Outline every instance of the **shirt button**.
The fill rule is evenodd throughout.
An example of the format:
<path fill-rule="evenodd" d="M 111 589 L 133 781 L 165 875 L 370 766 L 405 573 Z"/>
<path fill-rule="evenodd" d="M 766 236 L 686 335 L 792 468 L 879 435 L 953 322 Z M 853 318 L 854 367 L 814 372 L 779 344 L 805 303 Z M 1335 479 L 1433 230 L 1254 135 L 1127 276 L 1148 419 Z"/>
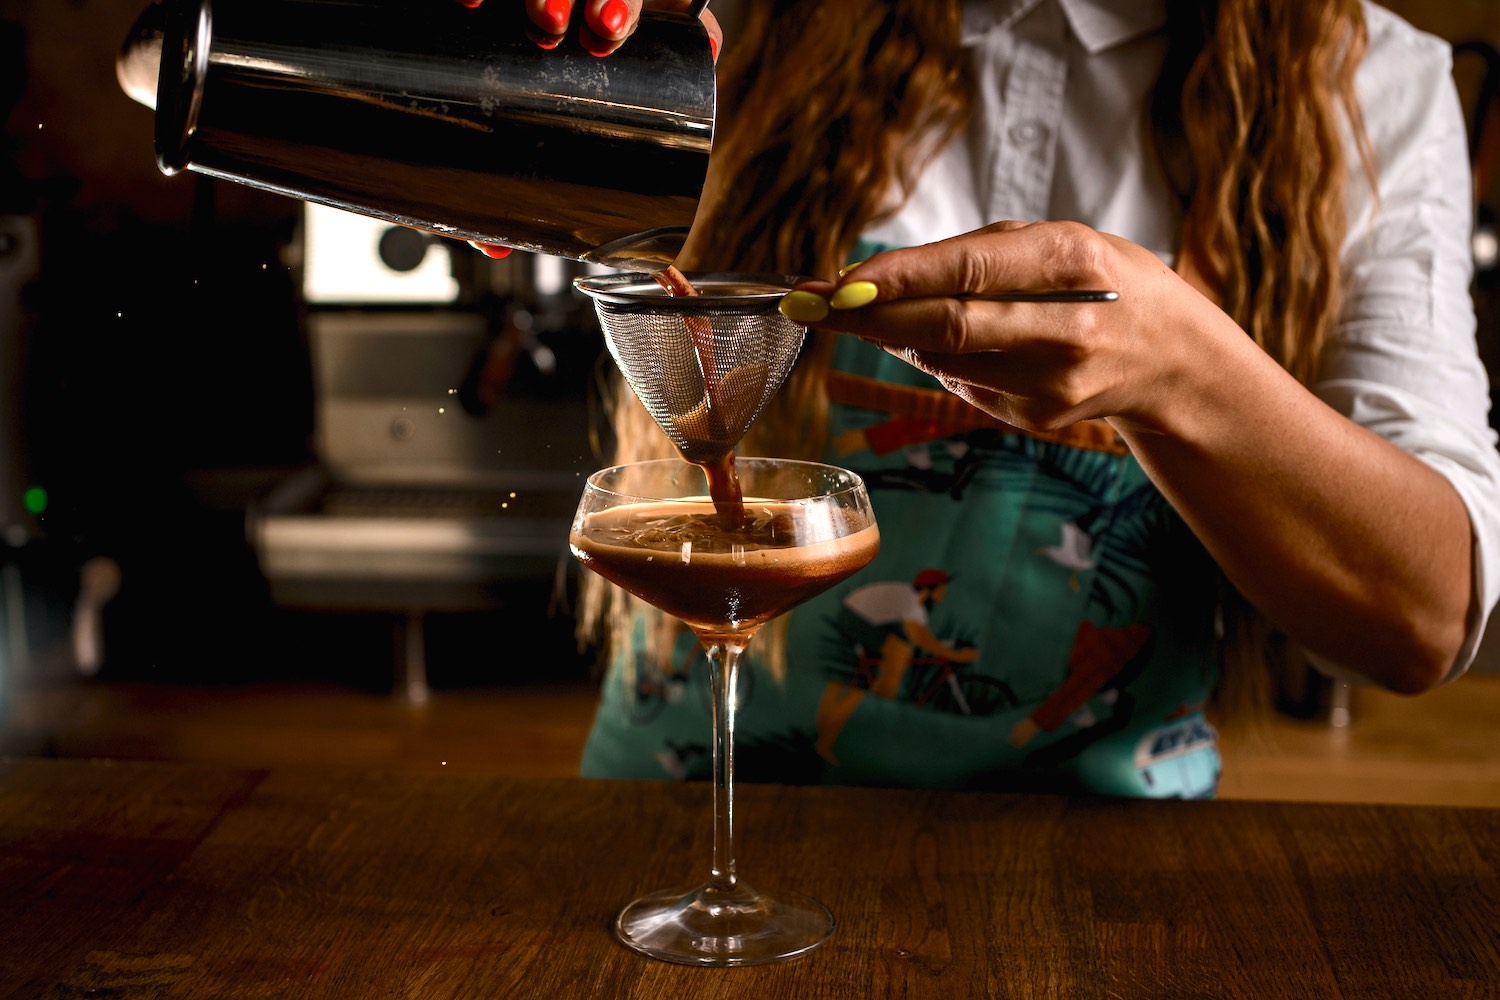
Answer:
<path fill-rule="evenodd" d="M 1010 137 L 1017 142 L 1024 143 L 1032 143 L 1041 136 L 1043 129 L 1038 123 L 1031 121 L 1015 124 L 1009 130 Z"/>

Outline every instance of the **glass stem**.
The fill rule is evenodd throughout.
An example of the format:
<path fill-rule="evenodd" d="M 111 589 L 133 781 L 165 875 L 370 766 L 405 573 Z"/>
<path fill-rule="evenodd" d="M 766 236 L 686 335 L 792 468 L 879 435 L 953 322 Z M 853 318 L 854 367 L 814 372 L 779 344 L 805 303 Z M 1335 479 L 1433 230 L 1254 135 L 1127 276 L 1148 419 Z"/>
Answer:
<path fill-rule="evenodd" d="M 721 640 L 710 645 L 707 650 L 710 666 L 710 679 L 713 697 L 712 720 L 714 735 L 713 756 L 714 778 L 714 841 L 710 885 L 715 889 L 729 891 L 736 887 L 733 811 L 733 773 L 735 706 L 734 695 L 743 643 Z"/>

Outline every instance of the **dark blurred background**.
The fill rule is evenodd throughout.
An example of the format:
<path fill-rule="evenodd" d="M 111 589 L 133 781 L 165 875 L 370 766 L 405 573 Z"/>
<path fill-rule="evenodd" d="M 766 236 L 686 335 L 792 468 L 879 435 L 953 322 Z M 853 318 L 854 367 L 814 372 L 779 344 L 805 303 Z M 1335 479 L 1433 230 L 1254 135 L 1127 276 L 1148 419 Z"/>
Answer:
<path fill-rule="evenodd" d="M 575 571 L 565 552 L 565 523 L 580 475 L 597 466 L 595 395 L 601 345 L 590 314 L 567 294 L 570 267 L 521 255 L 495 263 L 472 251 L 368 231 L 311 246 L 301 202 L 197 175 L 162 176 L 153 160 L 153 112 L 125 96 L 115 79 L 115 57 L 145 0 L 0 0 L 0 584 L 0 692 L 24 673 L 217 682 L 316 676 L 367 687 L 484 684 L 519 675 L 585 676 L 593 662 L 573 641 L 569 604 Z M 1396 12 L 1458 45 L 1457 76 L 1476 131 L 1480 346 L 1493 371 L 1500 367 L 1500 245 L 1493 228 L 1499 143 L 1500 7 L 1486 0 L 1398 0 Z M 495 552 L 452 570 L 359 562 L 382 542 L 349 543 L 340 533 L 356 521 L 386 525 L 392 538 L 457 520 Z M 307 288 L 309 260 L 378 259 L 373 243 L 389 236 L 386 257 L 367 266 L 365 290 L 314 301 Z M 413 257 L 448 274 L 452 288 L 392 303 L 381 293 L 409 278 Z M 303 529 L 322 524 L 337 544 L 308 543 Z M 520 542 L 518 533 L 555 539 L 556 551 Z"/>
<path fill-rule="evenodd" d="M 591 315 L 566 294 L 570 270 L 523 255 L 495 263 L 462 244 L 367 228 L 310 245 L 301 201 L 191 174 L 163 177 L 153 160 L 153 111 L 127 98 L 115 79 L 115 57 L 145 0 L 0 0 L 0 319 L 0 492 L 0 555 L 5 585 L 0 676 L 74 669 L 116 678 L 214 681 L 315 675 L 381 688 L 418 656 L 436 684 L 487 683 L 511 671 L 581 673 L 588 663 L 573 641 L 567 607 L 572 563 L 529 548 L 513 560 L 502 554 L 434 581 L 431 566 L 379 567 L 325 551 L 293 552 L 286 580 L 271 576 L 253 516 L 324 519 L 342 530 L 354 519 L 385 521 L 396 531 L 461 521 L 481 537 L 514 512 L 557 532 L 555 550 L 565 555 L 565 519 L 576 497 L 575 472 L 597 466 L 586 422 L 601 346 Z M 364 262 L 366 287 L 312 301 L 306 283 L 313 254 L 324 262 Z M 451 277 L 449 287 L 387 301 L 418 261 Z"/>

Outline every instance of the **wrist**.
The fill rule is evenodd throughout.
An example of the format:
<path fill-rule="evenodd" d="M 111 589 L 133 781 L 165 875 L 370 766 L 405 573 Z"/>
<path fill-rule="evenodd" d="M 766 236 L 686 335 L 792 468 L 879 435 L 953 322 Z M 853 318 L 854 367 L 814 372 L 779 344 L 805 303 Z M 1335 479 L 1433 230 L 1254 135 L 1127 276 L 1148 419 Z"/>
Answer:
<path fill-rule="evenodd" d="M 1147 383 L 1134 404 L 1110 416 L 1110 423 L 1127 438 L 1133 435 L 1163 437 L 1208 449 L 1223 445 L 1224 434 L 1232 434 L 1255 418 L 1267 401 L 1295 386 L 1295 381 L 1226 314 L 1205 300 L 1204 307 L 1193 311 L 1155 346 L 1157 355 Z"/>

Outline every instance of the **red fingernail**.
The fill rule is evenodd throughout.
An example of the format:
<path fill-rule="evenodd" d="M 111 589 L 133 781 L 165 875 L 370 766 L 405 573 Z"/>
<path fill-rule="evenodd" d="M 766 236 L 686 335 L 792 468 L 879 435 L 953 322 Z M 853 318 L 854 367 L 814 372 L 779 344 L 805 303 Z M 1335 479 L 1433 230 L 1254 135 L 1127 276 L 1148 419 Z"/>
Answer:
<path fill-rule="evenodd" d="M 607 0 L 598 13 L 599 22 L 610 34 L 617 35 L 627 26 L 630 16 L 629 6 L 622 0 Z"/>
<path fill-rule="evenodd" d="M 503 259 L 507 257 L 512 253 L 512 249 L 503 245 L 483 243 L 475 241 L 470 241 L 470 245 L 492 259 Z"/>
<path fill-rule="evenodd" d="M 571 0 L 546 0 L 543 6 L 543 11 L 551 22 L 551 30 L 556 34 L 566 33 L 571 14 Z"/>
<path fill-rule="evenodd" d="M 710 35 L 709 40 L 712 58 L 716 63 L 720 49 L 720 43 L 714 36 Z"/>

